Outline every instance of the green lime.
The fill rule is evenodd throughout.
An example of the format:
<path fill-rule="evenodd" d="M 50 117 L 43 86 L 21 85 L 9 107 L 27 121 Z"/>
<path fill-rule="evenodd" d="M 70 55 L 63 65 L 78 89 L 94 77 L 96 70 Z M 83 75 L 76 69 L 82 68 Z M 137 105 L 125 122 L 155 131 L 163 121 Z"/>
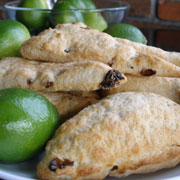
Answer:
<path fill-rule="evenodd" d="M 20 48 L 23 42 L 29 39 L 30 38 L 30 34 L 27 28 L 22 24 L 16 21 L 10 20 L 1 20 L 0 23 L 0 60 L 2 57 L 19 56 L 20 56 Z"/>
<path fill-rule="evenodd" d="M 136 27 L 132 25 L 126 24 L 116 24 L 114 25 L 113 25 L 107 28 L 105 31 L 107 33 L 114 37 L 122 38 L 130 40 L 136 42 L 145 44 L 147 43 L 147 39 L 146 38 L 140 30 Z"/>
<path fill-rule="evenodd" d="M 84 21 L 87 26 L 92 28 L 94 29 L 98 29 L 96 30 L 102 31 L 108 27 L 106 26 L 108 26 L 106 21 L 105 21 L 104 17 L 99 14 L 95 12 L 87 12 L 89 13 L 84 13 Z"/>
<path fill-rule="evenodd" d="M 47 26 L 48 20 L 48 11 L 34 10 L 18 10 L 16 16 L 17 20 L 23 23 L 31 32 L 35 32 L 35 31 L 39 32 Z M 46 1 L 47 0 L 22 0 L 19 5 L 19 7 L 29 8 L 44 9 L 48 9 L 48 5 Z"/>
<path fill-rule="evenodd" d="M 21 162 L 30 158 L 36 154 L 40 151 L 47 141 L 52 135 L 57 127 L 59 120 L 58 112 L 56 108 L 43 96 L 35 92 L 29 90 L 14 88 L 9 88 L 11 89 L 0 90 L 0 161 L 7 163 Z"/>

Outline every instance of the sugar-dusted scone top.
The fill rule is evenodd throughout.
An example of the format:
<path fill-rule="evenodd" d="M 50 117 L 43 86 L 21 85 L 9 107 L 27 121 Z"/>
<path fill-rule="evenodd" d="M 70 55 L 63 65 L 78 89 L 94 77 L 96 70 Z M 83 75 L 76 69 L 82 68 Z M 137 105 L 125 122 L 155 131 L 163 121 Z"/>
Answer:
<path fill-rule="evenodd" d="M 170 99 L 180 104 L 180 96 L 179 92 L 180 86 L 180 78 L 159 77 L 158 76 L 144 77 L 140 77 L 128 75 L 126 75 L 127 77 L 127 83 L 120 87 L 114 88 L 113 88 L 110 90 L 108 90 L 102 91 L 102 95 L 105 96 L 112 94 L 113 94 L 120 92 L 133 91 L 148 92 L 152 92 L 161 95 Z"/>
<path fill-rule="evenodd" d="M 10 88 L 14 87 L 15 88 L 23 88 L 35 90 L 41 90 L 53 92 L 56 91 L 89 91 L 96 90 L 100 88 L 109 88 L 123 84 L 126 80 L 125 76 L 117 71 L 106 65 L 102 63 L 93 61 L 89 62 L 69 63 L 64 64 L 56 63 L 49 63 L 33 61 L 29 61 L 25 59 L 21 58 L 12 57 L 10 58 L 5 58 L 0 61 L 0 89 Z"/>
<path fill-rule="evenodd" d="M 45 92 L 39 91 L 39 93 L 45 96 L 57 109 L 59 113 L 60 117 L 60 121 L 62 122 L 68 118 L 72 117 L 73 116 L 79 112 L 79 111 L 88 106 L 97 102 L 98 100 L 98 95 L 97 95 L 93 97 L 90 93 L 91 96 L 87 97 L 89 96 L 74 95 L 70 93 L 64 92 Z M 89 95 L 88 93 L 85 94 Z"/>
<path fill-rule="evenodd" d="M 101 100 L 97 103 L 86 108 L 75 116 L 64 123 L 56 132 L 54 137 L 48 143 L 46 147 L 46 154 L 38 166 L 37 173 L 39 179 L 48 180 L 63 180 L 68 179 L 83 180 L 104 179 L 107 175 L 119 177 L 124 177 L 136 173 L 142 173 L 155 171 L 159 169 L 172 167 L 178 164 L 180 160 L 180 105 L 168 99 L 152 93 L 125 92 L 109 96 Z"/>
<path fill-rule="evenodd" d="M 141 76 L 148 76 L 153 75 L 173 77 L 180 77 L 180 68 L 151 53 L 145 53 L 138 50 L 131 45 L 120 43 L 116 39 L 109 35 L 105 33 L 100 32 L 97 30 L 88 28 L 87 26 L 82 23 L 77 23 L 73 24 L 65 24 L 57 25 L 55 29 L 49 29 L 44 31 L 37 36 L 34 37 L 24 43 L 21 48 L 21 55 L 28 59 L 48 61 L 53 62 L 60 62 L 62 63 L 76 61 L 87 61 L 91 60 L 95 61 L 99 61 L 109 65 L 123 73 L 126 73 Z"/>

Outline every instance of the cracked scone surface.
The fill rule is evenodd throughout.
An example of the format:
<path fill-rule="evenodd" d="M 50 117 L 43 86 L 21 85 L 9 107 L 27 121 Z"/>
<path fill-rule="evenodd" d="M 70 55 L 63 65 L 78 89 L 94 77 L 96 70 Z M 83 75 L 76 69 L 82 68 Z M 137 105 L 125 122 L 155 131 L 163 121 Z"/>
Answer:
<path fill-rule="evenodd" d="M 48 29 L 44 31 L 37 36 L 32 38 L 24 43 L 21 48 L 21 53 L 25 58 L 30 59 L 47 61 L 52 62 L 59 62 L 63 63 L 68 62 L 93 61 L 97 61 L 102 62 L 121 72 L 141 76 L 151 76 L 153 75 L 171 77 L 180 77 L 180 67 L 176 66 L 157 55 L 157 53 L 147 53 L 147 51 L 140 51 L 138 46 L 136 49 L 136 44 L 121 43 L 115 38 L 105 33 L 99 32 L 98 30 L 87 28 L 84 24 L 79 22 L 74 24 L 63 24 L 57 25 L 55 29 Z"/>
<path fill-rule="evenodd" d="M 48 63 L 35 61 L 31 61 L 21 58 L 11 57 L 13 58 L 5 58 L 0 61 L 0 89 L 11 88 L 22 88 L 36 90 L 42 90 L 51 92 L 58 91 L 89 91 L 96 90 L 102 88 L 109 88 L 117 86 L 126 82 L 125 76 L 114 70 L 110 67 L 102 63 L 93 61 L 74 63 L 68 63 L 64 64 L 56 63 Z M 110 77 L 107 75 L 112 75 Z"/>
<path fill-rule="evenodd" d="M 119 177 L 124 177 L 132 174 L 150 172 L 155 171 L 159 169 L 172 167 L 178 164 L 180 160 L 180 105 L 166 98 L 152 93 L 125 92 L 109 96 L 101 100 L 97 103 L 86 108 L 75 116 L 64 123 L 56 132 L 54 137 L 48 143 L 46 147 L 46 154 L 38 166 L 37 170 L 37 174 L 40 179 L 47 180 L 57 180 L 74 179 L 78 180 L 93 179 L 102 179 L 109 175 Z"/>

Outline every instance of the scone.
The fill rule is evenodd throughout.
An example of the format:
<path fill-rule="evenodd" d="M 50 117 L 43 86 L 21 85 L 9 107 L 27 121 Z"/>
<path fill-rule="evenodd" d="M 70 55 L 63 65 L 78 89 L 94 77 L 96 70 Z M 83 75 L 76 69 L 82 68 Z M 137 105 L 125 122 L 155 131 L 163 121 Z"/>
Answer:
<path fill-rule="evenodd" d="M 51 92 L 60 91 L 91 91 L 96 90 L 102 88 L 107 89 L 118 86 L 126 82 L 126 77 L 122 74 L 116 70 L 114 70 L 109 66 L 99 62 L 91 61 L 87 62 L 71 63 L 62 64 L 58 63 L 49 63 L 33 61 L 29 61 L 23 58 L 10 57 L 12 58 L 5 58 L 0 61 L 0 89 L 11 88 L 21 88 L 30 89 L 38 91 L 47 91 Z"/>
<path fill-rule="evenodd" d="M 84 109 L 75 116 L 64 123 L 56 132 L 54 137 L 47 143 L 45 156 L 39 164 L 37 170 L 38 178 L 44 180 L 91 180 L 104 179 L 106 176 L 123 177 L 127 176 L 131 174 L 152 172 L 164 168 L 169 168 L 178 164 L 180 160 L 180 105 L 164 97 L 151 93 L 129 92 L 125 92 L 109 96 L 99 101 L 99 102 Z"/>
<path fill-rule="evenodd" d="M 147 92 L 152 92 L 163 96 L 169 98 L 174 101 L 180 104 L 180 96 L 179 92 L 180 86 L 180 78 L 159 77 L 158 76 L 144 77 L 140 77 L 128 75 L 126 75 L 127 77 L 127 83 L 122 86 L 115 88 L 110 89 L 112 90 L 105 90 L 101 91 L 102 95 L 105 96 L 112 94 L 114 94 L 120 92 L 134 91 Z"/>
<path fill-rule="evenodd" d="M 54 62 L 58 62 L 62 63 L 71 62 L 84 62 L 89 60 L 102 62 L 121 72 L 138 76 L 151 76 L 153 75 L 171 77 L 180 77 L 180 67 L 176 66 L 173 64 L 158 56 L 154 53 L 147 53 L 143 51 L 138 50 L 131 45 L 123 43 L 119 43 L 116 39 L 109 35 L 105 33 L 99 32 L 98 30 L 87 28 L 87 26 L 82 23 L 77 23 L 73 24 L 65 24 L 57 25 L 55 29 L 49 29 L 44 31 L 37 36 L 33 37 L 29 40 L 24 43 L 21 48 L 21 55 L 28 59 L 39 60 Z M 180 53 L 177 56 L 180 62 Z"/>
<path fill-rule="evenodd" d="M 120 38 L 116 38 L 116 39 L 119 43 L 128 45 L 128 46 L 132 47 L 138 52 L 140 52 L 146 54 L 152 55 L 163 59 L 178 66 L 180 66 L 180 53 L 176 52 L 171 52 L 165 51 L 159 48 L 151 46 L 143 45 L 145 44 L 133 42 L 129 40 Z"/>
<path fill-rule="evenodd" d="M 97 102 L 99 98 L 97 94 L 93 96 L 87 92 L 86 93 L 85 92 L 86 96 L 82 96 L 85 95 L 81 91 L 82 95 L 74 95 L 70 93 L 64 92 L 45 92 L 39 91 L 37 92 L 45 96 L 57 109 L 59 113 L 61 122 L 65 121 L 68 118 L 72 117 L 84 108 L 88 106 Z"/>

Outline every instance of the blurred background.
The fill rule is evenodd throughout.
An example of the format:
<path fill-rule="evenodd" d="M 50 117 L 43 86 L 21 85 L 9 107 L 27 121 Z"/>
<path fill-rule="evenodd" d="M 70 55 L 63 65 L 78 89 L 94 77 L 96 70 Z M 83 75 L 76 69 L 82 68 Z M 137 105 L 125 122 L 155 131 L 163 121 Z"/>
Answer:
<path fill-rule="evenodd" d="M 144 33 L 148 40 L 148 44 L 153 46 L 160 47 L 163 49 L 171 51 L 180 51 L 180 0 L 126 0 L 122 0 L 128 2 L 131 6 L 128 15 L 125 20 L 125 23 L 128 23 L 136 26 L 141 29 L 143 33 Z M 1 11 L 0 14 L 0 19 L 7 19 L 7 16 L 5 12 Z M 0 6 L 2 6 L 6 3 L 12 1 L 10 0 L 0 0 Z"/>

